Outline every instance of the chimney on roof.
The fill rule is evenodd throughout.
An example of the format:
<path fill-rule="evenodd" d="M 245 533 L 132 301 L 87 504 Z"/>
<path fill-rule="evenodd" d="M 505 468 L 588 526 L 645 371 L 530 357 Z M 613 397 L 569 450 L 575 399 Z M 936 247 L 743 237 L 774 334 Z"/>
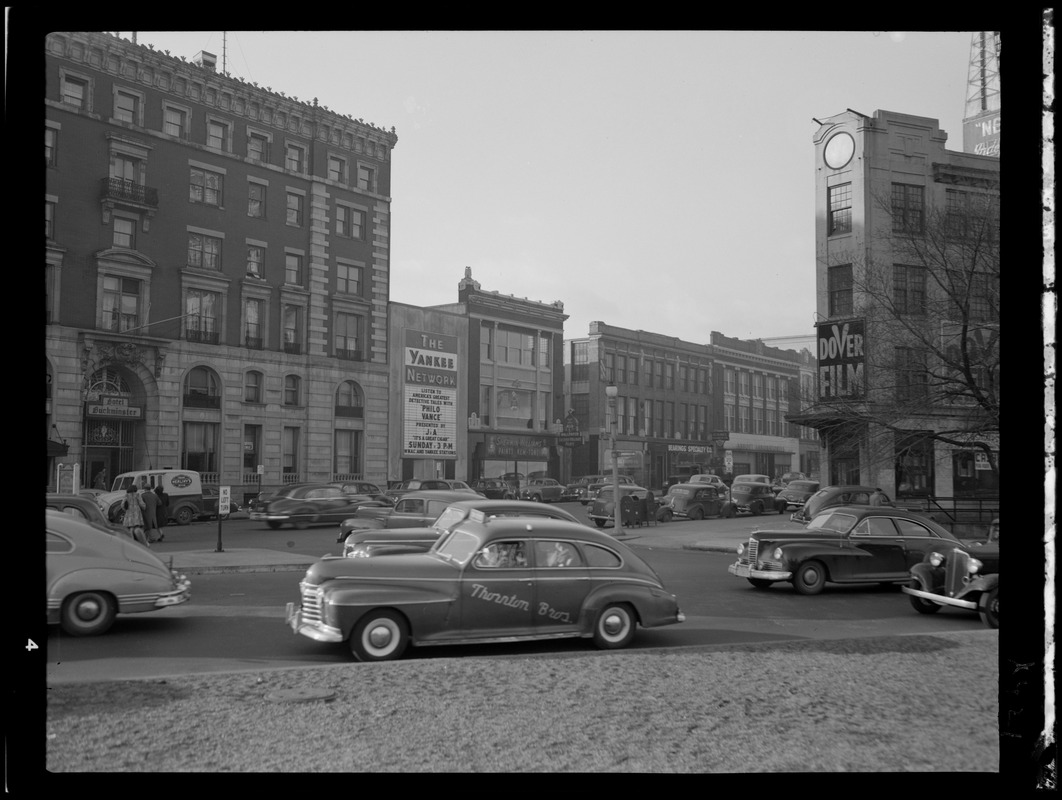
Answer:
<path fill-rule="evenodd" d="M 217 55 L 205 51 L 199 51 L 193 58 L 192 63 L 210 71 L 216 71 Z"/>

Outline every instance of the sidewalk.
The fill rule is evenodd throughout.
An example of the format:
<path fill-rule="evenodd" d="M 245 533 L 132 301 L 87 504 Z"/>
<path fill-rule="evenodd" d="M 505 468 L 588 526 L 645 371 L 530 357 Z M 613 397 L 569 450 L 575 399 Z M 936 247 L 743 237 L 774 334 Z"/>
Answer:
<path fill-rule="evenodd" d="M 213 550 L 169 550 L 156 553 L 163 561 L 179 572 L 191 575 L 205 574 L 258 572 L 303 571 L 317 561 L 319 557 L 261 548 L 228 548 L 220 552 Z M 749 534 L 742 532 L 730 533 L 690 529 L 690 525 L 661 523 L 655 525 L 621 529 L 616 538 L 630 546 L 637 547 L 695 550 L 733 553 L 737 544 L 746 540 Z M 611 533 L 612 528 L 603 528 L 602 532 Z"/>

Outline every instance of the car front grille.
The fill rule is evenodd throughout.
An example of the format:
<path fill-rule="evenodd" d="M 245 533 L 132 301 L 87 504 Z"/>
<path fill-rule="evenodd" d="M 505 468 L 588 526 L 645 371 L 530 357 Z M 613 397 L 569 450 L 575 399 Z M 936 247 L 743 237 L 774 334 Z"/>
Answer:
<path fill-rule="evenodd" d="M 945 566 L 945 592 L 948 596 L 952 597 L 959 593 L 965 586 L 969 575 L 968 568 L 970 555 L 964 551 L 956 549 L 947 555 Z"/>
<path fill-rule="evenodd" d="M 303 620 L 308 623 L 317 624 L 323 622 L 320 604 L 316 585 L 300 584 L 301 603 Z"/>
<path fill-rule="evenodd" d="M 750 564 L 755 565 L 758 558 L 758 549 L 759 543 L 757 539 L 750 538 L 747 547 L 746 556 Z"/>

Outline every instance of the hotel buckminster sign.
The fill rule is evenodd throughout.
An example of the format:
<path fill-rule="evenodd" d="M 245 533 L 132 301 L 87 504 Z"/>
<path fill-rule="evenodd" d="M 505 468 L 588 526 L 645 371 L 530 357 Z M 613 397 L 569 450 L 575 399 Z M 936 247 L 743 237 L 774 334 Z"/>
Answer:
<path fill-rule="evenodd" d="M 850 321 L 821 324 L 817 326 L 818 360 L 818 400 L 831 400 L 841 398 L 856 399 L 864 396 L 865 384 L 864 320 L 852 320 Z"/>
<path fill-rule="evenodd" d="M 403 372 L 403 457 L 456 458 L 457 364 L 457 337 L 417 331 L 407 330 L 405 334 Z"/>

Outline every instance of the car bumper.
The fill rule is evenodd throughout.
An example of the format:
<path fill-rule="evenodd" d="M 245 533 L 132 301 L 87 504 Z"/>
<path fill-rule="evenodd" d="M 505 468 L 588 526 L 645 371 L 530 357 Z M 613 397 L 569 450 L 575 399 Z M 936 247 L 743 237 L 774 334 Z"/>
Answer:
<path fill-rule="evenodd" d="M 792 572 L 788 571 L 768 570 L 755 569 L 749 564 L 744 564 L 739 561 L 732 564 L 728 567 L 728 572 L 733 575 L 740 577 L 751 579 L 771 581 L 785 581 L 792 579 Z"/>
<path fill-rule="evenodd" d="M 286 622 L 292 629 L 294 633 L 303 635 L 316 641 L 329 642 L 343 642 L 342 632 L 338 629 L 319 622 L 311 622 L 304 619 L 301 607 L 296 607 L 292 601 L 286 604 Z"/>
<path fill-rule="evenodd" d="M 978 604 L 973 601 L 953 598 L 920 589 L 904 586 L 901 590 L 910 595 L 941 605 L 951 606 L 965 609 L 974 610 L 978 609 Z"/>
<path fill-rule="evenodd" d="M 272 514 L 265 512 L 251 512 L 249 516 L 250 519 L 256 521 L 287 521 L 290 519 L 290 515 L 282 514 Z"/>

